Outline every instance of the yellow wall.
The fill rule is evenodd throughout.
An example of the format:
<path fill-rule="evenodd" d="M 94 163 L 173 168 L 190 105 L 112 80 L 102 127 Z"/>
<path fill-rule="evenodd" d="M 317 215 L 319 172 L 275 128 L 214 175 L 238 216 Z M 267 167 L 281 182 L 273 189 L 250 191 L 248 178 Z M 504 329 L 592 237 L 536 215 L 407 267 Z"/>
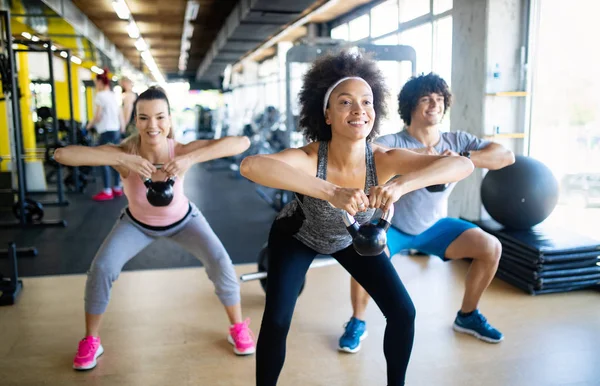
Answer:
<path fill-rule="evenodd" d="M 93 117 L 93 89 L 94 88 L 88 87 L 86 89 L 86 93 L 87 113 L 87 121 L 90 121 Z"/>
<path fill-rule="evenodd" d="M 21 52 L 17 54 L 18 66 L 18 83 L 21 94 L 21 98 L 19 99 L 21 115 L 22 135 L 25 151 L 36 148 L 35 129 L 32 114 L 32 96 L 30 88 L 29 69 L 28 53 Z"/>
<path fill-rule="evenodd" d="M 65 77 L 63 82 L 55 81 L 56 91 L 57 115 L 58 119 L 70 120 L 69 99 L 69 95 L 67 77 L 67 61 L 63 60 L 64 71 Z M 78 76 L 78 66 L 72 63 L 71 67 L 72 73 L 71 71 L 72 78 L 71 82 L 73 101 L 73 114 L 74 120 L 81 122 L 79 107 L 79 96 L 78 89 L 79 85 Z"/>
<path fill-rule="evenodd" d="M 5 101 L 0 101 L 0 155 L 10 155 L 10 143 L 8 130 L 7 117 L 6 105 Z M 7 165 L 9 164 L 4 160 L 0 165 L 0 170 L 4 171 L 8 170 Z M 2 85 L 0 83 L 0 90 L 2 89 Z M 0 95 L 4 95 L 1 92 Z"/>

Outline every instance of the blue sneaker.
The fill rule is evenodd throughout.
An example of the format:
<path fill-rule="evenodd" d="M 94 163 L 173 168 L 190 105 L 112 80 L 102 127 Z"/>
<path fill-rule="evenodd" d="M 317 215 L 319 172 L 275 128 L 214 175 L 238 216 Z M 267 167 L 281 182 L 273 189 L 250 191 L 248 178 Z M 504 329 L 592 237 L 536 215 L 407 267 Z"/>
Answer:
<path fill-rule="evenodd" d="M 503 334 L 488 323 L 486 318 L 476 309 L 470 316 L 461 316 L 458 313 L 453 326 L 455 331 L 472 335 L 481 340 L 491 343 L 497 343 L 503 340 L 504 338 Z"/>
<path fill-rule="evenodd" d="M 350 353 L 355 353 L 359 351 L 361 347 L 361 341 L 365 339 L 368 335 L 366 328 L 366 322 L 352 317 L 345 325 L 345 331 L 339 340 L 339 345 L 338 350 Z"/>

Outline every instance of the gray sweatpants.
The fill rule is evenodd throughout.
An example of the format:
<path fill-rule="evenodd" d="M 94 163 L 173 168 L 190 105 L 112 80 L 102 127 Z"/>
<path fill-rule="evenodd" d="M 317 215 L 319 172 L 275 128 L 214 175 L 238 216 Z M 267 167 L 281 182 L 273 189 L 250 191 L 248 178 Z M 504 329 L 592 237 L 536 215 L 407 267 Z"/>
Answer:
<path fill-rule="evenodd" d="M 128 214 L 124 211 L 101 246 L 94 259 L 88 272 L 85 293 L 85 312 L 92 314 L 101 314 L 105 312 L 109 301 L 112 284 L 118 277 L 124 265 L 139 252 L 155 240 L 159 238 L 169 238 L 191 253 L 202 262 L 209 278 L 214 284 L 216 294 L 225 307 L 240 303 L 240 289 L 231 259 L 220 241 L 196 205 L 192 204 L 192 211 L 181 223 L 170 229 L 162 231 L 156 231 L 147 229 L 134 222 Z"/>

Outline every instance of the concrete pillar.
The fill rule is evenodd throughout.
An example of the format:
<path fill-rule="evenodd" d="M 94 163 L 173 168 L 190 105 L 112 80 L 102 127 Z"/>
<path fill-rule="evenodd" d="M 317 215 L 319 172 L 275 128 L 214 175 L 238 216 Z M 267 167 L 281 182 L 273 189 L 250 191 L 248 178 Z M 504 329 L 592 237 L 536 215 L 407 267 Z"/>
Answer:
<path fill-rule="evenodd" d="M 454 0 L 453 5 L 452 91 L 454 96 L 454 102 L 451 112 L 451 131 L 463 130 L 477 136 L 484 136 L 484 100 L 486 85 L 486 45 L 488 0 Z M 482 171 L 476 169 L 471 176 L 457 185 L 449 199 L 449 215 L 455 217 L 460 216 L 475 220 L 481 217 L 481 203 L 479 189 L 482 178 Z"/>
<path fill-rule="evenodd" d="M 494 94 L 498 92 L 521 91 L 522 81 L 521 51 L 523 32 L 523 0 L 453 0 L 453 36 L 452 83 L 454 98 L 454 103 L 451 114 L 451 131 L 462 130 L 479 137 L 489 137 L 512 150 L 517 154 L 523 154 L 526 139 L 508 139 L 493 137 L 498 126 L 500 133 L 523 133 L 525 128 L 524 115 L 525 98 L 521 96 L 499 96 Z M 472 220 L 489 218 L 481 206 L 480 187 L 486 170 L 476 169 L 471 176 L 457 185 L 450 198 L 449 205 L 449 216 L 462 217 Z M 498 62 L 500 72 L 500 79 L 494 78 L 493 73 Z"/>

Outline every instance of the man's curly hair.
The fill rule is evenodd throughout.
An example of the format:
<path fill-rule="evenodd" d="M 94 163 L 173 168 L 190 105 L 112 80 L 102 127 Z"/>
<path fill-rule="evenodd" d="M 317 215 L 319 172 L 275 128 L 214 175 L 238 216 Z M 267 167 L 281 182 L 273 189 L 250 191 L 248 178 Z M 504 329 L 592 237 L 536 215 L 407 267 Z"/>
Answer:
<path fill-rule="evenodd" d="M 327 89 L 341 78 L 354 76 L 363 78 L 371 87 L 373 94 L 373 106 L 376 116 L 372 130 L 366 139 L 370 141 L 378 136 L 380 120 L 387 115 L 386 97 L 389 95 L 384 76 L 373 59 L 362 52 L 359 54 L 344 50 L 337 53 L 330 53 L 316 59 L 311 67 L 305 74 L 303 78 L 303 86 L 299 94 L 299 101 L 301 107 L 299 125 L 307 141 L 329 141 L 332 136 L 331 128 L 325 121 L 323 110 L 324 97 Z"/>
<path fill-rule="evenodd" d="M 444 79 L 432 72 L 427 75 L 421 75 L 416 77 L 412 77 L 403 87 L 398 96 L 399 112 L 401 118 L 408 127 L 411 123 L 411 116 L 421 98 L 432 93 L 436 93 L 444 97 L 444 116 L 452 103 L 452 95 L 448 86 Z"/>

